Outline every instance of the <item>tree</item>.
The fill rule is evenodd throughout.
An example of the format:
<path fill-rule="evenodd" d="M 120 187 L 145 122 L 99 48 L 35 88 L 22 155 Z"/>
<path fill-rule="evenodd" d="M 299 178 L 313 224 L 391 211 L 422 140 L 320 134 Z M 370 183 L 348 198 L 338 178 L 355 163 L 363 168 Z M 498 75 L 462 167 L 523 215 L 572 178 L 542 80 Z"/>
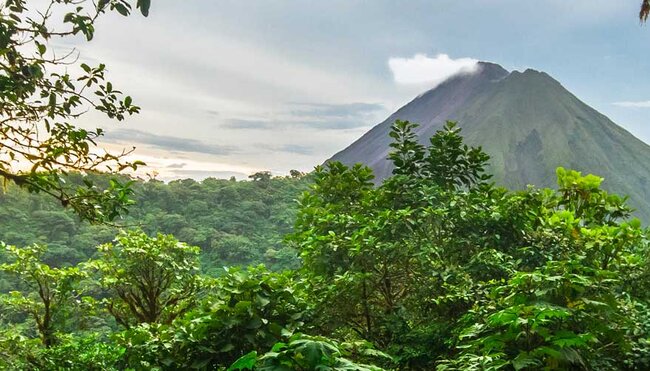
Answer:
<path fill-rule="evenodd" d="M 97 139 L 104 134 L 101 129 L 87 130 L 76 126 L 72 123 L 90 109 L 101 112 L 111 119 L 122 120 L 127 116 L 139 112 L 139 107 L 134 105 L 131 96 L 124 97 L 105 77 L 106 65 L 90 66 L 78 61 L 78 54 L 73 51 L 60 53 L 53 45 L 52 40 L 81 34 L 89 41 L 94 37 L 96 20 L 110 10 L 126 16 L 131 12 L 133 0 L 48 0 L 43 8 L 32 7 L 24 0 L 7 0 L 0 8 L 0 178 L 14 183 L 32 192 L 44 192 L 58 199 L 62 205 L 72 208 L 81 218 L 93 221 L 111 221 L 125 211 L 124 207 L 129 203 L 129 185 L 113 179 L 106 188 L 96 186 L 90 177 L 84 177 L 82 182 L 75 184 L 66 183 L 65 175 L 71 171 L 84 174 L 96 171 L 121 171 L 127 168 L 135 168 L 142 163 L 125 161 L 124 156 L 129 153 L 103 153 L 95 148 Z M 150 6 L 150 0 L 137 0 L 135 5 L 146 17 Z"/>
<path fill-rule="evenodd" d="M 302 197 L 294 234 L 290 238 L 300 250 L 316 314 L 314 324 L 323 335 L 365 339 L 396 358 L 400 368 L 417 370 L 442 369 L 647 369 L 649 365 L 648 327 L 645 323 L 648 298 L 641 288 L 647 283 L 648 236 L 638 220 L 630 219 L 631 211 L 624 199 L 600 189 L 602 178 L 558 168 L 558 190 L 533 188 L 513 193 L 490 184 L 484 170 L 488 157 L 480 148 L 467 148 L 454 124 L 449 123 L 432 137 L 427 149 L 415 140 L 412 123 L 397 121 L 391 133 L 393 151 L 389 156 L 395 166 L 394 175 L 375 188 L 371 185 L 372 170 L 358 164 L 350 168 L 335 162 L 316 169 L 314 186 Z"/>
<path fill-rule="evenodd" d="M 99 258 L 89 264 L 99 272 L 99 285 L 108 292 L 109 297 L 105 299 L 106 308 L 119 324 L 127 328 L 140 323 L 170 323 L 176 318 L 191 309 L 196 300 L 196 294 L 200 287 L 198 276 L 199 264 L 198 260 L 199 248 L 190 246 L 180 242 L 171 235 L 159 234 L 155 237 L 149 237 L 143 231 L 121 232 L 116 238 L 115 242 L 99 246 Z"/>
<path fill-rule="evenodd" d="M 557 170 L 559 191 L 542 193 L 530 192 L 528 197 L 541 201 L 533 212 L 539 224 L 526 233 L 530 245 L 511 252 L 508 265 L 514 268 L 506 280 L 489 282 L 483 285 L 487 295 L 480 308 L 468 313 L 465 319 L 467 327 L 461 331 L 460 355 L 444 364 L 443 369 L 465 369 L 475 367 L 480 363 L 484 366 L 511 365 L 517 369 L 528 367 L 543 368 L 616 369 L 621 361 L 630 357 L 630 348 L 637 347 L 639 354 L 648 355 L 637 335 L 648 336 L 642 321 L 635 321 L 645 308 L 642 296 L 631 297 L 628 293 L 632 288 L 624 277 L 639 277 L 643 266 L 638 264 L 639 252 L 647 253 L 647 237 L 638 219 L 627 220 L 630 211 L 621 198 L 600 189 L 602 178 L 560 168 Z M 631 367 L 642 369 L 649 367 L 646 359 Z"/>
<path fill-rule="evenodd" d="M 262 171 L 249 175 L 249 177 L 252 181 L 259 182 L 264 184 L 268 183 L 271 179 L 272 175 L 270 171 Z"/>
<path fill-rule="evenodd" d="M 62 329 L 70 315 L 70 308 L 75 300 L 81 297 L 82 292 L 79 286 L 79 281 L 85 277 L 85 273 L 77 267 L 53 268 L 41 262 L 41 258 L 45 251 L 45 247 L 37 245 L 21 248 L 1 244 L 14 261 L 0 265 L 0 271 L 12 274 L 19 277 L 24 286 L 22 290 L 13 291 L 2 296 L 0 304 L 8 307 L 12 310 L 25 313 L 32 317 L 36 325 L 36 329 L 44 346 L 50 348 L 56 343 L 56 331 Z"/>
<path fill-rule="evenodd" d="M 394 151 L 389 155 L 395 165 L 394 176 L 378 188 L 373 187 L 371 169 L 358 165 L 348 168 L 339 163 L 328 163 L 326 168 L 316 168 L 313 190 L 302 198 L 293 240 L 301 250 L 306 274 L 311 277 L 317 292 L 313 295 L 322 300 L 324 319 L 333 329 L 344 324 L 364 338 L 381 346 L 386 346 L 393 342 L 399 328 L 406 328 L 417 312 L 408 306 L 417 303 L 415 296 L 421 293 L 416 287 L 425 283 L 432 267 L 421 265 L 441 253 L 436 248 L 447 236 L 442 219 L 447 215 L 448 229 L 452 226 L 452 216 L 446 205 L 453 202 L 456 209 L 467 206 L 468 190 L 479 193 L 487 177 L 482 174 L 487 156 L 479 149 L 465 146 L 454 123 L 449 123 L 431 139 L 431 145 L 427 151 L 415 140 L 414 125 L 406 121 L 398 121 L 393 125 Z M 485 206 L 477 203 L 473 207 L 480 208 Z"/>
<path fill-rule="evenodd" d="M 305 174 L 305 173 L 298 170 L 292 169 L 289 173 L 291 178 L 300 178 L 306 175 Z"/>
<path fill-rule="evenodd" d="M 306 284 L 300 280 L 294 280 L 295 275 L 291 272 L 275 273 L 268 271 L 262 266 L 245 269 L 226 269 L 223 275 L 210 283 L 210 289 L 200 305 L 169 325 L 145 324 L 132 328 L 119 335 L 121 344 L 126 344 L 129 366 L 135 369 L 187 369 L 222 370 L 250 351 L 266 351 L 278 342 L 286 341 L 298 330 L 304 327 L 305 321 L 309 316 L 309 303 L 302 287 Z"/>
<path fill-rule="evenodd" d="M 641 22 L 646 22 L 650 14 L 650 0 L 643 0 L 643 1 L 641 5 L 641 9 L 639 15 Z"/>

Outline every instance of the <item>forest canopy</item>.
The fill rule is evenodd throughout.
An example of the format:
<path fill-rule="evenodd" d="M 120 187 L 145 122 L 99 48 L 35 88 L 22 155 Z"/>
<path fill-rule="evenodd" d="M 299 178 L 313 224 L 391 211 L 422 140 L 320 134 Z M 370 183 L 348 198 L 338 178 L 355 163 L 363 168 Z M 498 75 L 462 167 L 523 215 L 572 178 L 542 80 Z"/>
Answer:
<path fill-rule="evenodd" d="M 295 201 L 303 191 L 307 190 L 310 178 L 294 172 L 294 176 L 278 176 L 266 179 L 247 181 L 237 181 L 209 178 L 199 182 L 190 179 L 178 180 L 167 183 L 155 180 L 131 182 L 133 194 L 129 197 L 136 203 L 119 222 L 123 226 L 139 227 L 148 234 L 172 234 L 188 244 L 201 248 L 202 269 L 209 274 L 226 266 L 245 266 L 263 263 L 274 270 L 298 267 L 295 249 L 283 243 L 283 236 L 291 232 L 298 205 Z M 98 245 L 111 242 L 120 230 L 119 226 L 87 223 L 82 220 L 71 210 L 64 209 L 54 200 L 46 194 L 33 194 L 10 185 L 4 195 L 0 195 L 0 240 L 13 245 L 24 246 L 36 243 L 49 245 L 48 250 L 44 257 L 45 261 L 55 266 L 74 265 L 94 256 Z M 93 182 L 101 186 L 109 182 L 114 175 L 92 175 Z M 70 173 L 65 179 L 69 184 L 81 181 L 80 176 Z M 129 178 L 122 178 L 122 183 L 130 182 Z"/>
<path fill-rule="evenodd" d="M 558 168 L 558 189 L 530 189 L 515 192 L 494 186 L 484 170 L 489 158 L 480 148 L 466 147 L 456 124 L 450 122 L 423 147 L 414 135 L 415 124 L 397 120 L 391 133 L 394 175 L 375 186 L 372 171 L 363 165 L 348 167 L 336 161 L 317 168 L 310 178 L 260 179 L 230 184 L 235 187 L 272 187 L 273 183 L 295 185 L 309 179 L 309 189 L 299 197 L 294 226 L 284 243 L 301 257 L 293 269 L 271 272 L 262 266 L 201 272 L 198 261 L 207 255 L 171 236 L 140 231 L 122 232 L 113 243 L 97 246 L 97 252 L 75 264 L 58 265 L 46 261 L 48 247 L 39 244 L 23 247 L 7 246 L 2 269 L 6 279 L 17 283 L 2 296 L 1 367 L 13 369 L 122 369 L 340 370 L 595 369 L 647 369 L 650 365 L 647 286 L 650 278 L 647 233 L 639 220 L 631 218 L 625 199 L 600 189 L 601 177 Z M 206 184 L 179 182 L 180 190 L 205 190 Z M 190 204 L 195 194 L 187 194 L 178 204 Z M 162 287 L 158 295 L 148 294 L 151 287 Z M 215 180 L 216 191 L 228 186 Z M 151 184 L 164 189 L 173 185 Z"/>
<path fill-rule="evenodd" d="M 393 175 L 377 184 L 369 166 L 328 162 L 307 175 L 294 170 L 286 177 L 258 171 L 248 181 L 220 180 L 139 181 L 118 173 L 143 165 L 125 158 L 131 152 L 106 153 L 95 148 L 104 130 L 79 128 L 75 121 L 90 109 L 119 122 L 141 109 L 106 78 L 106 66 L 82 64 L 74 53 L 60 55 L 52 46 L 52 38 L 81 36 L 89 42 L 95 35 L 95 22 L 110 11 L 127 17 L 135 9 L 148 16 L 151 0 L 54 0 L 34 2 L 7 0 L 0 7 L 0 177 L 3 181 L 0 210 L 0 368 L 11 370 L 335 370 L 344 371 L 415 370 L 512 370 L 563 369 L 650 370 L 650 259 L 647 228 L 632 215 L 625 198 L 601 189 L 603 178 L 558 167 L 556 188 L 513 191 L 496 186 L 486 172 L 489 156 L 479 147 L 466 146 L 456 122 L 447 122 L 424 146 L 416 135 L 417 124 L 396 120 L 390 133 Z M 643 0 L 638 18 L 645 23 L 650 13 L 650 0 Z"/>

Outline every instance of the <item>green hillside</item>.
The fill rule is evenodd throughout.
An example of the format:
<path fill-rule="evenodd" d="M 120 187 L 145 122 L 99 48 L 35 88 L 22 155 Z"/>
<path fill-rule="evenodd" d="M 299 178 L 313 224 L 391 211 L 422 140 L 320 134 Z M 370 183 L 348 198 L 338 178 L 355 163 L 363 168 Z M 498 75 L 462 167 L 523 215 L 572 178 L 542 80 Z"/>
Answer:
<path fill-rule="evenodd" d="M 150 234 L 160 233 L 173 234 L 183 241 L 201 248 L 204 271 L 209 273 L 220 269 L 224 266 L 266 264 L 269 268 L 280 269 L 297 267 L 296 251 L 282 243 L 283 236 L 292 231 L 297 205 L 295 200 L 308 186 L 308 177 L 275 177 L 265 176 L 253 181 L 237 181 L 209 178 L 202 181 L 187 179 L 164 183 L 159 181 L 135 182 L 134 187 L 136 204 L 132 206 L 126 218 L 116 223 L 130 228 L 138 227 Z M 46 194 L 32 194 L 11 184 L 6 191 L 0 194 L 0 241 L 17 246 L 25 246 L 35 243 L 47 244 L 49 248 L 45 258 L 48 263 L 57 266 L 74 265 L 95 255 L 97 245 L 112 241 L 117 233 L 117 226 L 105 225 L 95 225 L 83 222 L 69 210 L 65 210 L 54 200 Z M 98 176 L 99 182 L 108 180 L 107 176 Z"/>

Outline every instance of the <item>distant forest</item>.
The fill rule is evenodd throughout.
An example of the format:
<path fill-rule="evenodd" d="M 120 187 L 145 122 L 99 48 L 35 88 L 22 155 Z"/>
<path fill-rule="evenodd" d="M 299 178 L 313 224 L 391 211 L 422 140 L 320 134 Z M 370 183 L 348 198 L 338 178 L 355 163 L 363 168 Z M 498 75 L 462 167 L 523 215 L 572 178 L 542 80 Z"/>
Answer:
<path fill-rule="evenodd" d="M 214 275 L 225 266 L 242 266 L 263 264 L 274 270 L 296 268 L 298 264 L 297 252 L 282 242 L 283 236 L 291 232 L 297 208 L 296 199 L 308 188 L 309 177 L 294 171 L 292 176 L 282 176 L 272 177 L 267 171 L 253 174 L 250 181 L 240 181 L 210 178 L 200 181 L 189 179 L 177 180 L 166 183 L 156 180 L 136 181 L 133 185 L 135 203 L 125 218 L 112 224 L 90 224 L 82 221 L 71 210 L 62 208 L 58 202 L 46 194 L 41 193 L 33 194 L 10 183 L 0 195 L 0 240 L 10 245 L 25 246 L 37 243 L 49 246 L 44 261 L 53 266 L 70 266 L 89 259 L 95 254 L 98 245 L 110 242 L 115 238 L 120 226 L 140 228 L 151 235 L 158 233 L 171 234 L 191 245 L 200 247 L 202 252 L 202 266 L 205 273 Z M 96 180 L 99 184 L 108 182 L 113 175 L 96 175 Z M 73 174 L 68 181 L 78 181 Z"/>
<path fill-rule="evenodd" d="M 650 230 L 633 215 L 626 197 L 603 190 L 603 177 L 560 167 L 556 169 L 556 187 L 512 190 L 495 185 L 487 151 L 465 142 L 458 123 L 449 121 L 422 144 L 417 123 L 396 119 L 388 132 L 392 172 L 382 179 L 368 166 L 331 161 L 306 175 L 296 171 L 274 178 L 270 172 L 254 173 L 248 181 L 220 180 L 137 181 L 121 174 L 145 164 L 131 160 L 130 151 L 111 153 L 96 150 L 103 129 L 90 130 L 73 125 L 78 118 L 92 109 L 117 122 L 140 111 L 140 106 L 105 79 L 106 65 L 88 66 L 75 52 L 62 56 L 48 51 L 54 40 L 94 39 L 95 21 L 108 12 L 125 16 L 136 10 L 147 17 L 151 0 L 49 0 L 8 0 L 0 8 L 0 198 L 0 370 L 159 370 L 281 371 L 650 370 Z M 641 20 L 650 15 L 650 0 L 642 0 Z"/>

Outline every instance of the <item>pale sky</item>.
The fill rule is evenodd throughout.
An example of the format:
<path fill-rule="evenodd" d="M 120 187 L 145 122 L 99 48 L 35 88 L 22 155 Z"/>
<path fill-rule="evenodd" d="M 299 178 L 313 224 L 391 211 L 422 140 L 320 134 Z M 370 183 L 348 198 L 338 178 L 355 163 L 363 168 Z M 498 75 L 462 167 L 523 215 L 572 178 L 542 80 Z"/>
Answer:
<path fill-rule="evenodd" d="M 408 101 L 455 73 L 471 73 L 477 60 L 495 62 L 510 70 L 532 68 L 547 72 L 587 103 L 649 144 L 650 138 L 650 25 L 640 26 L 637 17 L 640 0 L 572 0 L 396 1 L 366 0 L 278 1 L 158 0 L 153 2 L 149 18 L 109 16 L 98 23 L 96 38 L 90 43 L 74 42 L 84 60 L 91 63 L 106 62 L 113 85 L 132 96 L 143 112 L 119 125 L 92 113 L 84 118 L 83 125 L 104 127 L 109 133 L 104 145 L 110 148 L 136 145 L 136 157 L 145 161 L 165 179 L 238 176 L 242 178 L 254 171 L 269 170 L 282 175 L 293 169 L 308 171 L 345 147 Z"/>

